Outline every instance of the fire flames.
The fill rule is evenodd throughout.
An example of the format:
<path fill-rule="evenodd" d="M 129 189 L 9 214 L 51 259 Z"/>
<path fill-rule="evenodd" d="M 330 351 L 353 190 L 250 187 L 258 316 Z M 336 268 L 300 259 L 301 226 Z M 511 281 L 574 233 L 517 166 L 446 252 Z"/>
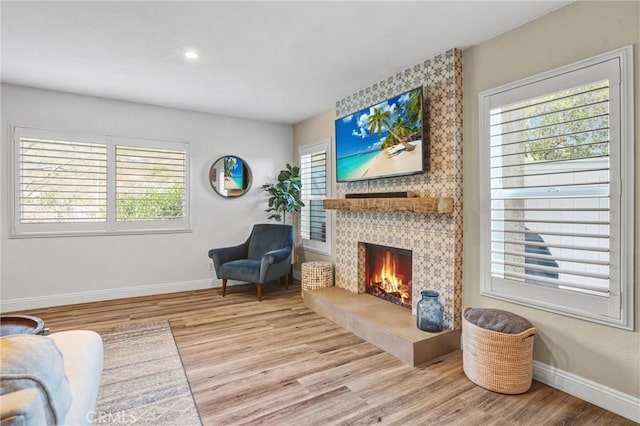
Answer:
<path fill-rule="evenodd" d="M 405 303 L 410 301 L 411 281 L 403 282 L 397 263 L 397 256 L 387 250 L 379 260 L 374 271 L 373 270 L 369 281 L 369 285 L 374 292 L 381 292 L 398 298 Z"/>

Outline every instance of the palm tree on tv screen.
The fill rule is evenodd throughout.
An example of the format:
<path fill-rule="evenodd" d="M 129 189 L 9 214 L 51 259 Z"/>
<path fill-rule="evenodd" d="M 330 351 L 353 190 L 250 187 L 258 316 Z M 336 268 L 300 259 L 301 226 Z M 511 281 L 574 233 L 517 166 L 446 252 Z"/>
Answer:
<path fill-rule="evenodd" d="M 422 107 L 420 92 L 419 90 L 415 90 L 410 92 L 408 101 L 406 106 L 406 110 L 408 121 L 414 123 L 421 119 Z"/>
<path fill-rule="evenodd" d="M 420 131 L 415 127 L 420 119 L 421 106 L 419 91 L 416 90 L 410 93 L 409 98 L 406 105 L 400 102 L 397 105 L 399 113 L 392 124 L 389 123 L 392 117 L 391 111 L 376 107 L 368 118 L 367 123 L 369 130 L 373 133 L 381 134 L 385 128 L 389 134 L 393 139 L 387 137 L 383 145 L 384 148 L 400 143 L 409 151 L 413 151 L 416 147 L 408 142 L 412 136 Z"/>
<path fill-rule="evenodd" d="M 391 111 L 384 111 L 378 107 L 373 110 L 372 114 L 368 117 L 367 122 L 370 131 L 379 135 L 381 135 L 385 127 L 391 136 L 392 135 L 398 142 L 396 143 L 402 143 L 407 150 L 411 151 L 415 149 L 415 147 L 407 142 L 393 131 L 392 126 L 388 122 L 391 118 Z"/>
<path fill-rule="evenodd" d="M 224 162 L 224 176 L 226 177 L 230 177 L 231 175 L 231 171 L 236 167 L 237 161 L 235 157 L 229 156 L 230 157 L 225 157 Z"/>

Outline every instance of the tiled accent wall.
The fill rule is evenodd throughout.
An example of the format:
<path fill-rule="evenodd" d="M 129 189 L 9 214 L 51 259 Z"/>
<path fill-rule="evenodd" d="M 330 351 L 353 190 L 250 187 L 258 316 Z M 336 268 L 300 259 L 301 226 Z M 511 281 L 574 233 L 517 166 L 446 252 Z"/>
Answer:
<path fill-rule="evenodd" d="M 462 276 L 462 178 L 462 51 L 453 49 L 416 65 L 336 102 L 336 117 L 342 117 L 416 87 L 423 86 L 425 119 L 425 145 L 428 150 L 427 172 L 423 174 L 337 184 L 337 198 L 344 198 L 346 193 L 404 191 L 414 191 L 420 196 L 448 196 L 454 199 L 454 214 L 379 213 L 336 211 L 336 286 L 357 293 L 364 293 L 364 281 L 358 279 L 359 263 L 358 242 L 364 242 L 408 249 L 412 250 L 413 314 L 422 289 L 434 289 L 440 292 L 444 308 L 444 324 L 446 328 L 461 328 Z"/>

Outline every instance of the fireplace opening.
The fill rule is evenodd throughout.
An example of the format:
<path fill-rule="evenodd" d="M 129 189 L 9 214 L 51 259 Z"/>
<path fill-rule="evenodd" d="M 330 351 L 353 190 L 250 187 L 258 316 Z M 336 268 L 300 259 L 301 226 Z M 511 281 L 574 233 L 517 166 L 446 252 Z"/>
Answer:
<path fill-rule="evenodd" d="M 365 244 L 365 291 L 369 294 L 391 302 L 398 305 L 411 309 L 412 305 L 412 252 L 409 250 L 372 244 Z"/>

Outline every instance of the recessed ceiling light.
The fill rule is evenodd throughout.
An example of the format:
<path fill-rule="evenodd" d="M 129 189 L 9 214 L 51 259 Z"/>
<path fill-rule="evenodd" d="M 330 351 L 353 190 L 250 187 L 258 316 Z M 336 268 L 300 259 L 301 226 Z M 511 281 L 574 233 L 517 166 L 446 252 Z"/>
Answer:
<path fill-rule="evenodd" d="M 186 50 L 184 54 L 186 58 L 193 60 L 197 59 L 199 58 L 199 54 L 194 50 Z"/>

